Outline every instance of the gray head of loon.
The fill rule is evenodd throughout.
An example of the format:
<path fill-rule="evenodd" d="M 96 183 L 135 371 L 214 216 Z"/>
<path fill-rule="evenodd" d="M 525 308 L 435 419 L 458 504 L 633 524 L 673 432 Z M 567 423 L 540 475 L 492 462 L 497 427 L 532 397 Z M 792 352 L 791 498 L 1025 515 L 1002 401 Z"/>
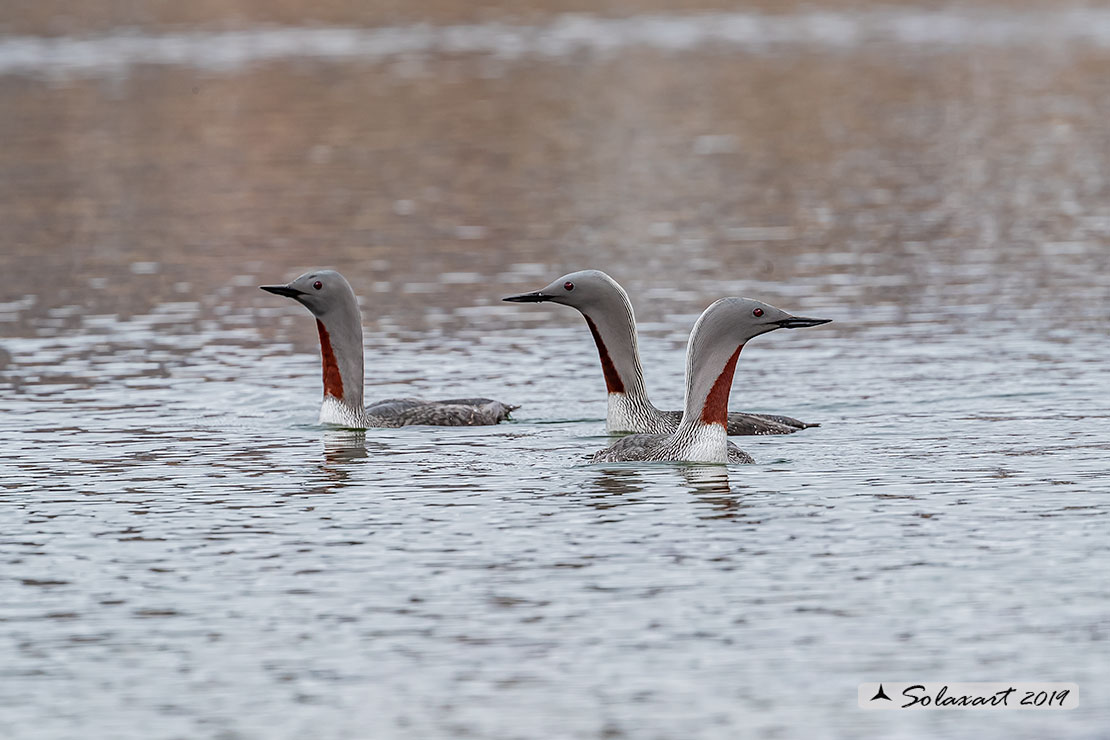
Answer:
<path fill-rule="evenodd" d="M 553 302 L 573 307 L 584 313 L 590 313 L 593 309 L 613 307 L 629 303 L 627 295 L 621 286 L 607 274 L 598 270 L 581 270 L 564 275 L 538 291 L 507 296 L 502 301 L 524 303 Z"/>
<path fill-rule="evenodd" d="M 284 285 L 275 285 L 259 286 L 262 290 L 294 299 L 306 307 L 317 318 L 323 319 L 354 315 L 358 316 L 358 303 L 354 292 L 347 280 L 338 272 L 331 270 L 318 270 L 305 273 Z"/>

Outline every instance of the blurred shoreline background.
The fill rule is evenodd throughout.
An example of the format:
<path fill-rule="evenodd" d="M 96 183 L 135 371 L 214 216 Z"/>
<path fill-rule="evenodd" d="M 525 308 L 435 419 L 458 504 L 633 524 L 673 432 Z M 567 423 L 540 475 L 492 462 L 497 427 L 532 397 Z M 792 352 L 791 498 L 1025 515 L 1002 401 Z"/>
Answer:
<path fill-rule="evenodd" d="M 871 307 L 922 287 L 937 262 L 957 265 L 936 292 L 1014 274 L 993 269 L 999 262 L 1025 261 L 1024 280 L 1068 264 L 1056 254 L 1108 229 L 1104 157 L 1110 25 L 1102 8 L 1051 3 L 882 4 L 606 4 L 583 16 L 575 3 L 528 3 L 507 8 L 450 3 L 321 4 L 291 3 L 159 3 L 39 4 L 5 13 L 0 50 L 3 151 L 0 155 L 0 214 L 7 228 L 2 258 L 12 270 L 37 262 L 20 283 L 38 298 L 3 324 L 10 331 L 30 316 L 80 300 L 107 310 L 145 310 L 151 304 L 110 278 L 112 265 L 139 265 L 146 286 L 192 285 L 211 270 L 262 283 L 322 260 L 356 272 L 355 281 L 394 294 L 418 323 L 422 305 L 496 301 L 467 287 L 493 277 L 509 291 L 526 282 L 510 266 L 531 263 L 536 273 L 600 262 L 637 288 L 659 274 L 691 276 L 678 290 L 699 290 L 690 310 L 722 288 L 701 278 L 726 270 L 778 295 L 807 290 L 807 279 L 847 272 L 868 279 L 841 281 L 843 295 Z M 425 289 L 422 274 L 452 275 L 459 288 Z"/>
<path fill-rule="evenodd" d="M 79 35 L 110 32 L 122 28 L 137 28 L 151 33 L 200 28 L 207 30 L 239 30 L 256 26 L 332 26 L 375 27 L 420 23 L 447 25 L 504 22 L 516 24 L 537 24 L 562 14 L 590 14 L 611 19 L 649 14 L 680 14 L 728 11 L 788 15 L 804 12 L 857 12 L 878 9 L 892 11 L 914 10 L 944 13 L 989 10 L 1015 12 L 1034 10 L 1061 11 L 1105 8 L 1105 4 L 1088 0 L 978 0 L 973 3 L 948 0 L 918 0 L 906 3 L 891 3 L 878 0 L 748 0 L 741 2 L 721 0 L 520 0 L 509 3 L 459 2 L 452 0 L 378 0 L 368 3 L 328 0 L 309 2 L 305 0 L 200 0 L 186 4 L 167 1 L 101 0 L 82 4 L 68 0 L 45 0 L 31 4 L 7 0 L 0 4 L 0 34 Z"/>

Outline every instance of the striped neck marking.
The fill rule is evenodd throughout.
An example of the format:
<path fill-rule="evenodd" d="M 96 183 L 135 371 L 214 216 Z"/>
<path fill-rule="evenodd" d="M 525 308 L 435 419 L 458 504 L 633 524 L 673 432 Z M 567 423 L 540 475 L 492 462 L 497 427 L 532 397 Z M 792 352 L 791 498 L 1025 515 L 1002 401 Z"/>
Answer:
<path fill-rule="evenodd" d="M 705 424 L 718 424 L 727 429 L 728 413 L 728 400 L 735 369 L 739 354 L 744 345 L 741 344 L 731 356 L 709 392 L 702 410 L 701 421 Z"/>
<path fill-rule="evenodd" d="M 332 347 L 329 334 L 323 323 L 317 318 L 317 324 L 321 348 L 324 391 L 324 396 L 331 396 L 339 400 L 343 400 L 343 380 Z"/>
<path fill-rule="evenodd" d="M 606 383 L 608 393 L 625 393 L 623 382 L 612 361 L 596 326 L 589 316 L 583 314 L 596 344 Z"/>

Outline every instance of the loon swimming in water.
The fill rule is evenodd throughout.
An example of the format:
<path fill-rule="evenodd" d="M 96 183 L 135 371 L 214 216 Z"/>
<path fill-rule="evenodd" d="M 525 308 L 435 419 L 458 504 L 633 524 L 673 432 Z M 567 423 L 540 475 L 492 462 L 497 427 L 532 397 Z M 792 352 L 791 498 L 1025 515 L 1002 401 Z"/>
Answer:
<path fill-rule="evenodd" d="M 318 422 L 354 428 L 397 427 L 415 425 L 458 426 L 492 425 L 506 419 L 515 406 L 484 398 L 470 398 L 429 401 L 407 398 L 388 399 L 363 407 L 363 336 L 358 301 L 349 283 L 340 273 L 330 270 L 320 270 L 303 274 L 286 285 L 260 286 L 262 290 L 292 298 L 306 307 L 316 318 L 322 357 L 324 397 Z"/>
<path fill-rule="evenodd" d="M 707 308 L 693 327 L 687 349 L 685 407 L 676 429 L 668 434 L 635 434 L 624 437 L 608 448 L 597 452 L 590 458 L 594 462 L 646 461 L 682 461 L 712 463 L 753 463 L 753 459 L 727 440 L 728 400 L 736 364 L 741 350 L 750 339 L 776 329 L 816 326 L 832 320 L 796 317 L 767 304 L 747 298 L 722 298 Z"/>
<path fill-rule="evenodd" d="M 625 290 L 610 276 L 598 270 L 583 270 L 565 275 L 539 291 L 504 297 L 505 302 L 553 302 L 570 306 L 582 313 L 596 343 L 608 391 L 606 427 L 610 433 L 634 432 L 666 435 L 678 427 L 683 412 L 658 410 L 651 402 L 646 392 L 637 346 L 637 334 L 632 305 Z M 728 435 L 753 435 L 786 434 L 817 425 L 780 415 L 733 412 L 728 415 L 727 431 Z"/>

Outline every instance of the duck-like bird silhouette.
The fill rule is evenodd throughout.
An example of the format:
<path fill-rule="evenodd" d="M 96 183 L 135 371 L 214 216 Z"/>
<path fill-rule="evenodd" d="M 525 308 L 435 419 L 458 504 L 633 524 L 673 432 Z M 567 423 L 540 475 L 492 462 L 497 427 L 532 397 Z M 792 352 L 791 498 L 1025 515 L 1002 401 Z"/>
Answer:
<path fill-rule="evenodd" d="M 637 347 L 637 334 L 632 305 L 625 290 L 610 276 L 598 270 L 584 270 L 564 275 L 539 291 L 504 297 L 504 301 L 525 303 L 550 302 L 572 306 L 583 315 L 596 344 L 608 391 L 607 430 L 612 433 L 630 432 L 663 434 L 676 430 L 683 412 L 658 410 L 649 400 L 644 384 L 643 374 Z M 805 423 L 787 416 L 741 412 L 732 412 L 728 414 L 727 431 L 729 435 L 755 435 L 788 434 L 819 424 Z"/>
<path fill-rule="evenodd" d="M 613 445 L 592 455 L 593 462 L 646 461 L 682 461 L 712 463 L 753 463 L 753 459 L 727 440 L 728 400 L 736 365 L 742 348 L 752 338 L 777 329 L 815 326 L 831 321 L 793 316 L 773 306 L 748 298 L 723 298 L 708 307 L 695 324 L 690 336 L 687 353 L 685 407 L 677 427 L 669 434 L 635 434 L 624 437 Z"/>
<path fill-rule="evenodd" d="M 319 422 L 353 428 L 398 427 L 414 425 L 459 426 L 492 425 L 504 420 L 516 406 L 485 398 L 465 398 L 430 401 L 408 398 L 382 400 L 363 407 L 364 367 L 361 316 L 356 296 L 348 281 L 339 273 L 332 270 L 318 270 L 301 275 L 286 285 L 260 286 L 262 290 L 294 299 L 306 307 L 316 318 L 321 350 L 324 393 Z"/>

